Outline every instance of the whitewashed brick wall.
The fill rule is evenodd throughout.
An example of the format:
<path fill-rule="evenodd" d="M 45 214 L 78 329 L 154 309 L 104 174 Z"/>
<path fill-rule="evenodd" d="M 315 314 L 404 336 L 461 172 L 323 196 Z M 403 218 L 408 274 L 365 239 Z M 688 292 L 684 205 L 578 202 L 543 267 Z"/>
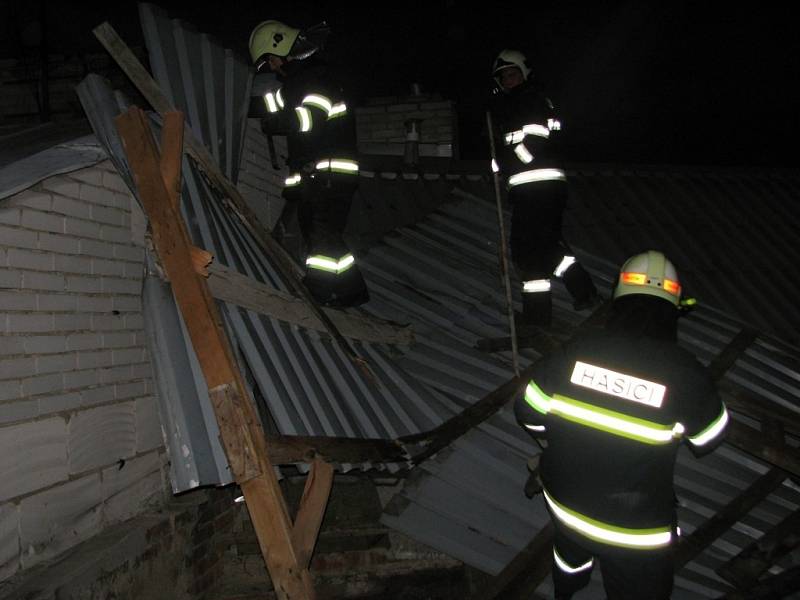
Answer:
<path fill-rule="evenodd" d="M 360 152 L 369 153 L 372 149 L 381 145 L 397 145 L 402 147 L 406 139 L 405 122 L 410 119 L 420 119 L 419 140 L 420 145 L 450 146 L 455 154 L 457 143 L 457 128 L 455 104 L 451 101 L 427 95 L 400 97 L 384 97 L 368 99 L 365 105 L 356 109 L 356 119 L 358 143 Z"/>
<path fill-rule="evenodd" d="M 259 119 L 249 119 L 247 124 L 244 147 L 238 182 L 238 188 L 263 225 L 271 232 L 281 212 L 284 204 L 281 194 L 288 173 L 285 165 L 286 149 L 286 141 L 284 137 L 273 137 L 279 170 L 274 169 L 270 160 L 267 138 L 261 131 Z"/>
<path fill-rule="evenodd" d="M 144 336 L 140 294 L 143 274 L 144 217 L 109 161 L 90 168 L 47 179 L 32 188 L 0 201 L 0 580 L 50 558 L 118 522 L 164 502 L 168 490 L 162 434 Z"/>

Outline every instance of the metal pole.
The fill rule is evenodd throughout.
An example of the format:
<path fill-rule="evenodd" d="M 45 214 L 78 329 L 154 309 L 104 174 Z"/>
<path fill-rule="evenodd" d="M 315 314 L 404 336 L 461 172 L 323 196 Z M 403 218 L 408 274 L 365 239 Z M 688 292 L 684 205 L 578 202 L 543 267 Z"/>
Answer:
<path fill-rule="evenodd" d="M 503 278 L 505 287 L 511 340 L 512 356 L 512 362 L 515 375 L 519 376 L 518 350 L 511 287 L 508 266 L 507 247 L 502 206 L 499 175 L 494 168 L 496 164 L 496 154 L 493 125 L 490 111 L 486 110 L 486 117 L 489 136 L 495 194 L 500 236 L 500 247 L 499 251 L 501 274 Z"/>

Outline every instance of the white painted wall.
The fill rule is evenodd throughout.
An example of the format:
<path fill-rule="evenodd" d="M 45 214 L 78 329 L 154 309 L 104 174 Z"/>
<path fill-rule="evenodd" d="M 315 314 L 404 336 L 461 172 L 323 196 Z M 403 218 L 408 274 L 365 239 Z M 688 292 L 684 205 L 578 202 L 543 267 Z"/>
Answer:
<path fill-rule="evenodd" d="M 56 555 L 116 523 L 165 501 L 167 489 L 164 445 L 144 336 L 140 294 L 143 274 L 145 218 L 109 161 L 68 174 L 48 178 L 32 188 L 0 201 L 0 581 Z"/>
<path fill-rule="evenodd" d="M 249 119 L 246 128 L 244 146 L 239 175 L 238 188 L 249 205 L 264 226 L 271 232 L 281 212 L 284 204 L 281 194 L 288 172 L 285 165 L 286 149 L 286 141 L 284 137 L 273 137 L 279 170 L 274 169 L 270 160 L 267 138 L 260 130 L 260 119 Z"/>

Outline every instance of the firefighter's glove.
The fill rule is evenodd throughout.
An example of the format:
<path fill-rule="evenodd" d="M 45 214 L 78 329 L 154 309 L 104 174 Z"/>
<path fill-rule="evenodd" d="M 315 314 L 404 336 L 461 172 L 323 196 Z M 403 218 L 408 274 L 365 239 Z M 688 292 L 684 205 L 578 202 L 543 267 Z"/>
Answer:
<path fill-rule="evenodd" d="M 681 299 L 678 306 L 679 316 L 684 316 L 688 314 L 696 308 L 697 304 L 696 298 L 691 297 L 687 297 Z"/>

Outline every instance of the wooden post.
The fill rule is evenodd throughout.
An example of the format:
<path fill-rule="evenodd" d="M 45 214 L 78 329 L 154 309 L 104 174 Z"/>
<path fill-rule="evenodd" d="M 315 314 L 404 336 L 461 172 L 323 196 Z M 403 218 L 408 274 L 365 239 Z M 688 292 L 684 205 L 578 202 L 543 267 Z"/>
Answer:
<path fill-rule="evenodd" d="M 307 567 L 310 561 L 331 491 L 334 472 L 331 464 L 317 458 L 312 462 L 296 517 L 292 536 L 293 544 L 298 556 L 298 561 L 301 566 Z"/>
<path fill-rule="evenodd" d="M 175 173 L 175 161 L 181 161 L 181 148 L 174 142 L 163 147 L 176 154 L 159 158 L 147 118 L 141 109 L 134 107 L 117 118 L 116 122 L 138 191 L 138 196 L 150 221 L 154 245 L 167 275 L 203 372 L 220 429 L 220 435 L 233 475 L 243 491 L 263 555 L 279 600 L 313 600 L 315 595 L 310 575 L 306 566 L 300 564 L 292 542 L 292 529 L 286 505 L 269 457 L 264 433 L 239 370 L 214 300 L 204 279 L 195 272 L 192 259 L 192 244 L 173 198 L 165 183 L 165 177 Z M 176 132 L 181 114 L 168 116 L 166 130 Z"/>

